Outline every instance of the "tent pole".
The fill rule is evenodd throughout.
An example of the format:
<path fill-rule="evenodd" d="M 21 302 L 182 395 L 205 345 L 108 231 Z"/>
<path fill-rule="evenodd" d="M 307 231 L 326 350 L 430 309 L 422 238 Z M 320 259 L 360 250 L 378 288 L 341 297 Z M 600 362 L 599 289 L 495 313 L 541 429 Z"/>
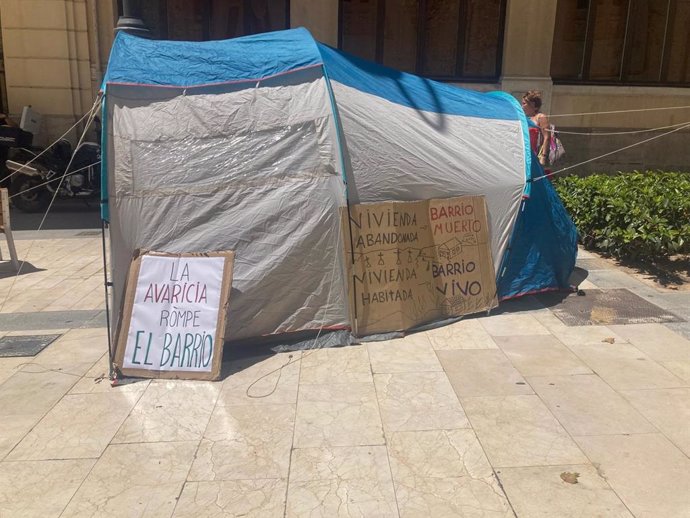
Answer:
<path fill-rule="evenodd" d="M 341 136 L 344 135 L 335 99 L 335 97 L 327 70 L 324 64 L 322 64 L 322 69 L 325 80 L 335 124 L 336 130 L 336 137 L 342 180 L 344 184 L 345 188 L 347 215 L 347 220 L 349 233 L 351 256 L 351 264 L 355 265 L 354 244 L 351 221 L 351 208 L 344 153 Z M 356 335 L 358 326 L 356 283 L 353 281 L 353 298 L 355 302 L 353 305 L 353 330 Z"/>
<path fill-rule="evenodd" d="M 112 282 L 108 282 L 108 277 L 106 253 L 106 243 L 105 234 L 107 222 L 101 218 L 102 234 L 102 251 L 103 263 L 104 281 L 105 303 L 107 334 L 108 343 L 109 365 L 109 379 L 114 380 L 113 357 L 113 351 L 111 335 L 110 315 L 109 306 L 109 287 L 112 287 Z"/>

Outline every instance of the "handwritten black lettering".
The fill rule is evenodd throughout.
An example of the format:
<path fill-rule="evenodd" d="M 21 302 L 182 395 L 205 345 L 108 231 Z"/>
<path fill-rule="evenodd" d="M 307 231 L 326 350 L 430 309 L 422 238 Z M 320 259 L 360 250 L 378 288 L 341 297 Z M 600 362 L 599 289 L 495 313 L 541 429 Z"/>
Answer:
<path fill-rule="evenodd" d="M 417 279 L 417 274 L 414 269 L 406 268 L 400 269 L 383 269 L 367 271 L 362 272 L 361 276 L 354 275 L 355 280 L 360 283 L 376 284 L 374 283 L 383 284 L 393 282 L 402 282 Z"/>

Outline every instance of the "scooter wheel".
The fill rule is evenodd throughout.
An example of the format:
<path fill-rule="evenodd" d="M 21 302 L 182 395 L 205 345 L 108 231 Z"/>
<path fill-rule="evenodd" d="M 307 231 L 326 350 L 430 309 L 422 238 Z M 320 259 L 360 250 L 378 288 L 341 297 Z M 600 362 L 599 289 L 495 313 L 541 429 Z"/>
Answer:
<path fill-rule="evenodd" d="M 41 178 L 24 175 L 20 175 L 12 181 L 10 188 L 11 199 L 15 207 L 25 212 L 42 212 L 50 205 L 50 192 L 44 186 L 36 187 L 42 183 Z"/>

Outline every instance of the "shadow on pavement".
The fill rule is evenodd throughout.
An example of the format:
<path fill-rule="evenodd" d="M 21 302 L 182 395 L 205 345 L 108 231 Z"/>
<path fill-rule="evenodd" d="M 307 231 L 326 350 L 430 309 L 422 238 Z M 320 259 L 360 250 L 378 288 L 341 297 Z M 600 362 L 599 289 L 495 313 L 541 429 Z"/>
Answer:
<path fill-rule="evenodd" d="M 499 306 L 491 311 L 491 315 L 509 314 L 548 308 L 561 304 L 567 297 L 576 293 L 581 296 L 582 291 L 575 289 L 590 275 L 588 271 L 579 267 L 575 267 L 569 279 L 570 284 L 574 289 L 566 289 L 535 294 L 502 301 Z M 477 317 L 484 316 L 478 313 Z"/>
<path fill-rule="evenodd" d="M 578 286 L 589 276 L 589 271 L 580 267 L 576 266 L 573 271 L 569 279 L 570 284 L 574 286 Z"/>
<path fill-rule="evenodd" d="M 98 203 L 92 202 L 88 204 L 83 200 L 57 200 L 52 207 L 43 225 L 42 230 L 81 229 L 101 229 L 101 224 L 99 207 Z M 12 207 L 11 212 L 12 231 L 38 230 L 45 213 L 26 213 Z"/>
<path fill-rule="evenodd" d="M 3 262 L 0 263 L 0 279 L 9 278 L 16 276 L 17 274 L 10 261 L 6 261 L 3 255 Z M 22 263 L 20 260 L 20 271 L 19 275 L 23 275 L 36 272 L 45 271 L 45 269 L 37 268 L 30 263 L 26 262 Z"/>

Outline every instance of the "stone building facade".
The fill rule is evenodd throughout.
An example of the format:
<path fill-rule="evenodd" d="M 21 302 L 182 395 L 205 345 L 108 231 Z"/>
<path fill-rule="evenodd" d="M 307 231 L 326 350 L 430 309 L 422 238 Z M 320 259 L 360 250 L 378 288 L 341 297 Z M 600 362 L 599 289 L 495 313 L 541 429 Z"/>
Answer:
<path fill-rule="evenodd" d="M 669 131 L 690 120 L 690 108 L 628 112 L 653 108 L 690 106 L 690 46 L 686 28 L 690 19 L 690 0 L 149 0 L 129 1 L 156 38 L 198 40 L 225 38 L 297 26 L 306 26 L 319 41 L 386 65 L 482 91 L 501 89 L 519 96 L 529 88 L 543 91 L 545 113 L 557 115 L 596 112 L 600 114 L 553 117 L 567 150 L 568 163 L 577 163 L 644 140 L 665 131 L 629 134 L 609 134 L 669 126 Z M 0 72 L 0 108 L 16 117 L 27 104 L 43 115 L 43 124 L 36 141 L 43 144 L 61 133 L 89 109 L 98 91 L 123 0 L 0 0 L 0 26 L 2 33 L 2 56 Z M 643 168 L 690 169 L 689 131 L 683 130 L 604 158 L 579 170 L 639 169 Z M 592 133 L 597 135 L 569 135 L 565 131 Z"/>

